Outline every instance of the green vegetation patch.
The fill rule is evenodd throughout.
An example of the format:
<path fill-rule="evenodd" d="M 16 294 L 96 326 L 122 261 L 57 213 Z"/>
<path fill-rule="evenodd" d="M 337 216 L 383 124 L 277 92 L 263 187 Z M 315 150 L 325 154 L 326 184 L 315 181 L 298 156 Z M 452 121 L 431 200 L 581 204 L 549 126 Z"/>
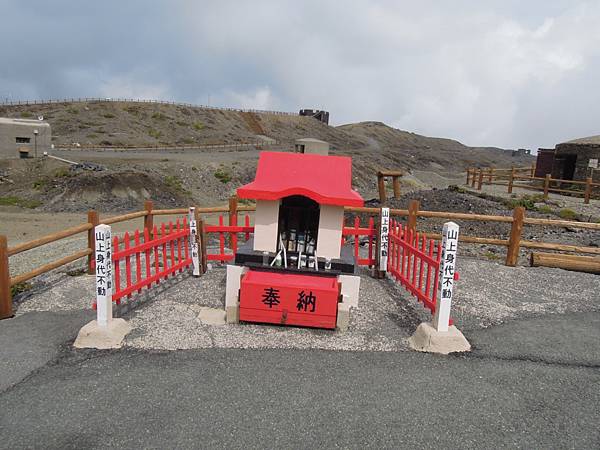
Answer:
<path fill-rule="evenodd" d="M 540 210 L 534 205 L 544 201 L 543 194 L 534 194 L 532 195 L 524 195 L 520 198 L 512 198 L 503 202 L 510 208 L 523 207 L 527 210 Z"/>
<path fill-rule="evenodd" d="M 72 106 L 68 108 L 67 107 L 67 112 L 71 114 L 75 115 L 79 113 L 79 109 L 76 108 Z"/>
<path fill-rule="evenodd" d="M 16 206 L 24 208 L 33 209 L 41 206 L 42 202 L 35 200 L 29 200 L 14 196 L 9 196 L 5 197 L 0 197 L 0 205 L 5 206 Z"/>
<path fill-rule="evenodd" d="M 20 113 L 21 118 L 29 118 L 33 117 L 33 114 L 31 112 L 27 111 L 24 111 Z"/>
<path fill-rule="evenodd" d="M 559 216 L 564 219 L 567 220 L 576 220 L 578 216 L 576 212 L 570 209 L 566 208 L 565 209 L 561 209 L 559 212 Z"/>
<path fill-rule="evenodd" d="M 204 128 L 204 124 L 201 122 L 196 122 L 193 124 L 193 128 L 198 131 L 200 131 Z"/>
<path fill-rule="evenodd" d="M 232 180 L 232 176 L 230 172 L 229 172 L 225 169 L 221 167 L 215 171 L 214 175 L 217 179 L 223 183 L 227 183 L 231 181 Z"/>
<path fill-rule="evenodd" d="M 553 213 L 553 209 L 549 206 L 547 205 L 543 205 L 539 207 L 537 207 L 537 211 L 544 214 L 551 214 Z"/>
<path fill-rule="evenodd" d="M 108 119 L 116 118 L 115 117 L 115 115 L 111 113 L 105 113 L 101 116 Z"/>
<path fill-rule="evenodd" d="M 164 178 L 165 185 L 175 191 L 182 193 L 188 193 L 188 192 L 183 186 L 182 180 L 177 176 L 169 175 Z"/>
<path fill-rule="evenodd" d="M 11 286 L 11 294 L 13 297 L 27 291 L 31 290 L 34 286 L 30 283 L 26 282 L 22 282 Z"/>
<path fill-rule="evenodd" d="M 61 167 L 54 172 L 54 177 L 57 178 L 65 178 L 70 177 L 73 175 L 69 168 L 65 167 Z"/>
<path fill-rule="evenodd" d="M 168 117 L 167 116 L 159 112 L 156 112 L 151 115 L 152 119 L 157 120 L 164 120 Z"/>
<path fill-rule="evenodd" d="M 163 134 L 158 130 L 154 129 L 151 128 L 148 132 L 149 136 L 150 136 L 156 139 L 161 138 L 159 137 Z"/>

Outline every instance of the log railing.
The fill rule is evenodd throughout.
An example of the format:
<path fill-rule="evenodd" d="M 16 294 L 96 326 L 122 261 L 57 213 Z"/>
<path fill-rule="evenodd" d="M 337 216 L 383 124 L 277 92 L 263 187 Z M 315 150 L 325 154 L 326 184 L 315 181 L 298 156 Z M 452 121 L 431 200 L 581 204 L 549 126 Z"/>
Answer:
<path fill-rule="evenodd" d="M 591 198 L 600 198 L 600 183 L 595 183 L 591 177 L 587 177 L 585 181 L 579 180 L 571 180 L 552 178 L 549 173 L 544 177 L 538 177 L 534 176 L 535 170 L 535 163 L 532 167 L 528 168 L 523 167 L 506 169 L 492 168 L 467 168 L 466 184 L 481 191 L 484 184 L 491 185 L 498 185 L 507 186 L 507 193 L 512 193 L 515 187 L 532 190 L 542 191 L 544 200 L 547 200 L 551 192 L 576 196 L 583 197 L 585 205 L 589 203 Z M 575 186 L 581 186 L 583 189 L 563 189 L 564 184 Z M 524 172 L 529 173 L 529 175 L 523 175 Z"/>
<path fill-rule="evenodd" d="M 71 228 L 30 241 L 9 247 L 6 236 L 0 235 L 0 319 L 12 316 L 12 302 L 11 287 L 82 258 L 88 258 L 88 272 L 92 269 L 92 257 L 94 246 L 94 227 L 99 223 L 112 224 L 140 218 L 144 218 L 144 227 L 152 229 L 155 216 L 188 214 L 188 208 L 163 209 L 153 209 L 152 201 L 147 201 L 141 211 L 100 219 L 95 211 L 88 212 L 88 222 Z M 506 265 L 515 266 L 520 249 L 524 248 L 596 255 L 600 255 L 600 248 L 553 243 L 521 240 L 523 226 L 546 226 L 580 228 L 592 230 L 600 230 L 600 223 L 532 218 L 525 217 L 525 210 L 521 207 L 516 207 L 511 216 L 489 215 L 420 210 L 419 201 L 412 200 L 408 209 L 390 209 L 390 215 L 397 217 L 407 217 L 407 228 L 414 230 L 418 228 L 418 220 L 431 218 L 462 221 L 479 221 L 511 223 L 510 235 L 505 239 L 476 236 L 461 235 L 461 242 L 507 247 Z M 87 235 L 87 247 L 75 253 L 39 267 L 27 273 L 10 276 L 9 257 L 85 232 Z M 237 198 L 233 197 L 227 206 L 195 208 L 199 219 L 201 214 L 228 213 L 230 225 L 236 222 L 238 212 L 255 211 L 255 206 L 238 205 Z M 362 207 L 347 207 L 346 212 L 350 214 L 364 214 L 379 216 L 380 208 Z M 439 234 L 427 233 L 426 236 L 435 239 L 442 238 Z"/>

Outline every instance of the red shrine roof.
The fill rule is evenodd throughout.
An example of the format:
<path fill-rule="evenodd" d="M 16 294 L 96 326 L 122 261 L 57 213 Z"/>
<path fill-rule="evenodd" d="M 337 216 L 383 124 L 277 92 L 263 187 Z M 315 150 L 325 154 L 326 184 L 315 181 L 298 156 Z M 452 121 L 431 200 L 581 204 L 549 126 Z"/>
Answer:
<path fill-rule="evenodd" d="M 321 204 L 345 206 L 363 206 L 364 202 L 360 194 L 353 190 L 351 185 L 352 177 L 351 157 L 279 152 L 261 152 L 254 181 L 237 189 L 237 194 L 241 198 L 264 200 L 277 200 L 287 196 L 298 195 L 305 196 Z"/>

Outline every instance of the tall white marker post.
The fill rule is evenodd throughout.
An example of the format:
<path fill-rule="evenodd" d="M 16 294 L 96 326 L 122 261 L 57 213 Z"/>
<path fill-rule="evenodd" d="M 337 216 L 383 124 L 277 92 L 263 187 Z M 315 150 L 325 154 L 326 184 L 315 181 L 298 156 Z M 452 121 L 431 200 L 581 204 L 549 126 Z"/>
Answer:
<path fill-rule="evenodd" d="M 193 266 L 193 276 L 198 277 L 200 276 L 199 259 L 199 247 L 198 242 L 197 223 L 195 217 L 195 207 L 189 207 L 189 219 L 190 237 L 189 235 L 190 250 Z"/>
<path fill-rule="evenodd" d="M 113 318 L 112 303 L 112 254 L 111 241 L 112 239 L 111 226 L 102 224 L 95 227 L 95 246 L 96 288 L 97 322 L 99 327 L 108 327 L 111 323 Z"/>
<path fill-rule="evenodd" d="M 438 296 L 436 310 L 433 321 L 434 328 L 439 332 L 443 332 L 448 331 L 453 292 L 454 279 L 459 231 L 459 226 L 453 222 L 448 222 L 443 225 L 441 252 L 442 251 L 439 274 L 438 287 Z"/>
<path fill-rule="evenodd" d="M 381 208 L 380 217 L 380 225 L 379 254 L 379 270 L 382 272 L 387 272 L 387 268 L 389 248 L 389 232 L 390 212 L 389 208 L 385 207 Z"/>

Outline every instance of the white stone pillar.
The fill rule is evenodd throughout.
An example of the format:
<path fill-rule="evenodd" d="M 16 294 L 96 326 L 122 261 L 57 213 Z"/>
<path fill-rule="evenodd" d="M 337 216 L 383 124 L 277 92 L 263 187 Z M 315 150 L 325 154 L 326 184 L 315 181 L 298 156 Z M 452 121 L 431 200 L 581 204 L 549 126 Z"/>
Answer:
<path fill-rule="evenodd" d="M 193 276 L 197 277 L 200 276 L 199 255 L 198 237 L 197 228 L 197 224 L 195 216 L 195 207 L 190 207 L 189 210 L 189 217 L 188 215 L 190 233 L 189 240 L 189 244 L 193 267 Z"/>
<path fill-rule="evenodd" d="M 97 320 L 98 327 L 107 327 L 111 324 L 113 317 L 112 312 L 112 287 L 113 283 L 112 278 L 112 238 L 111 227 L 108 225 L 101 224 L 95 227 L 95 256 L 96 290 Z"/>
<path fill-rule="evenodd" d="M 441 252 L 442 251 L 440 263 L 438 285 L 438 297 L 436 303 L 436 309 L 433 321 L 434 328 L 439 332 L 444 332 L 448 331 L 453 292 L 455 270 L 459 230 L 459 226 L 453 222 L 448 222 L 443 225 Z"/>

